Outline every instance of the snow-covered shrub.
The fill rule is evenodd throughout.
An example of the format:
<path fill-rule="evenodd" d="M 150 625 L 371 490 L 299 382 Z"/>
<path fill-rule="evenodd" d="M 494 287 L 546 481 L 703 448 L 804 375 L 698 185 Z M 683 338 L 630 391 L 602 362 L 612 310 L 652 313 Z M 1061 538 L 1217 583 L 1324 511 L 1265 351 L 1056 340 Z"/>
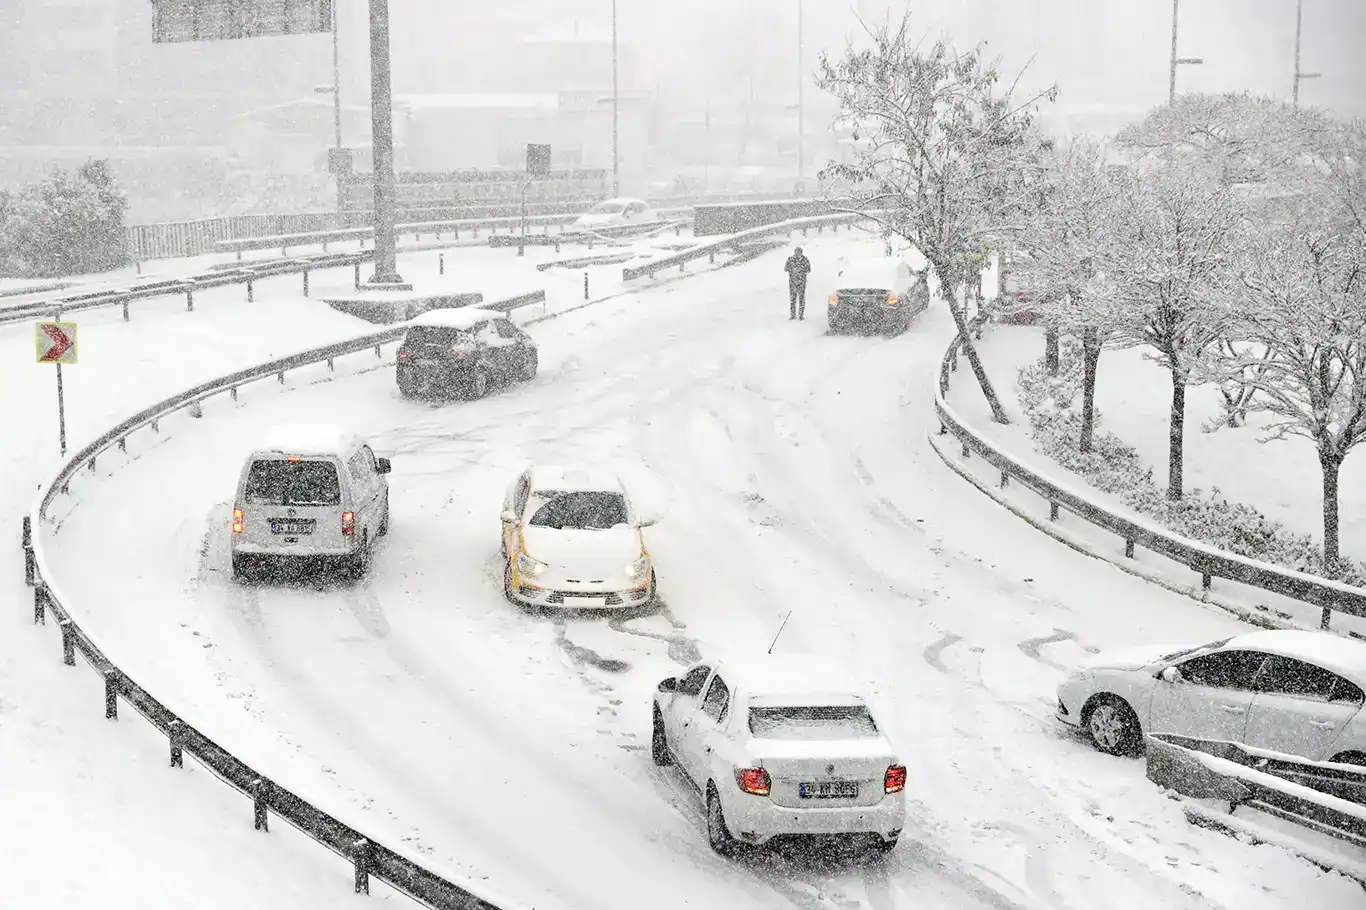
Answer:
<path fill-rule="evenodd" d="M 116 185 L 106 161 L 92 161 L 73 171 L 56 171 L 47 179 L 24 188 L 10 198 L 4 240 L 10 260 L 0 264 L 19 277 L 51 277 L 104 271 L 121 265 L 125 259 L 124 215 L 127 205 L 125 196 Z"/>
<path fill-rule="evenodd" d="M 1312 536 L 1295 532 L 1246 504 L 1230 502 L 1216 488 L 1205 494 L 1196 488 L 1174 502 L 1154 480 L 1152 469 L 1143 465 L 1136 450 L 1102 428 L 1102 415 L 1097 410 L 1092 452 L 1079 452 L 1081 417 L 1078 401 L 1082 385 L 1081 343 L 1069 337 L 1063 341 L 1058 375 L 1050 376 L 1042 360 L 1019 371 L 1019 399 L 1038 449 L 1064 468 L 1085 478 L 1092 486 L 1119 499 L 1128 508 L 1151 519 L 1175 533 L 1239 555 L 1326 578 L 1322 552 Z M 1337 578 L 1349 584 L 1366 586 L 1366 563 L 1343 560 Z"/>

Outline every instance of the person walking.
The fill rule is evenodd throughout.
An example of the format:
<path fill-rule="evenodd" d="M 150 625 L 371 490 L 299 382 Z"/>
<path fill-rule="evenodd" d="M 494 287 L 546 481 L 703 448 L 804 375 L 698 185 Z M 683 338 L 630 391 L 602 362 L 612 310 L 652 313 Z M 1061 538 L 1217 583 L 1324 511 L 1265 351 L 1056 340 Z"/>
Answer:
<path fill-rule="evenodd" d="M 793 253 L 785 262 L 784 270 L 788 273 L 790 304 L 790 319 L 804 320 L 805 301 L 807 278 L 811 270 L 811 264 L 809 260 L 804 254 L 801 247 L 796 247 Z"/>

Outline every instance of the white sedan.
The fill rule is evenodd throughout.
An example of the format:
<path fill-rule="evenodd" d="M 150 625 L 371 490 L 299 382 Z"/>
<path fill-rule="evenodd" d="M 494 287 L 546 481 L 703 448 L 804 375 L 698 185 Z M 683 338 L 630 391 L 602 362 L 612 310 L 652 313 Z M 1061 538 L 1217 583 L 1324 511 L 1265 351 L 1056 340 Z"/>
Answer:
<path fill-rule="evenodd" d="M 656 521 L 638 516 L 621 481 L 612 473 L 594 469 L 538 466 L 525 470 L 509 488 L 502 509 L 505 596 L 512 602 L 523 606 L 586 609 L 644 608 L 653 603 L 656 591 L 656 573 L 640 529 L 653 525 Z"/>
<path fill-rule="evenodd" d="M 858 685 L 841 668 L 815 657 L 767 656 L 694 664 L 682 676 L 663 679 L 653 697 L 652 759 L 658 765 L 676 764 L 705 799 L 708 840 L 715 851 L 726 856 L 741 844 L 760 845 L 783 835 L 851 835 L 866 839 L 880 851 L 894 849 L 904 824 L 906 769 L 879 728 Z"/>
<path fill-rule="evenodd" d="M 622 228 L 657 224 L 661 219 L 659 213 L 643 200 L 630 197 L 621 197 L 604 201 L 594 206 L 576 220 L 573 227 L 586 230 Z"/>
<path fill-rule="evenodd" d="M 1063 723 L 1086 730 L 1100 750 L 1119 756 L 1141 752 L 1144 733 L 1161 733 L 1237 743 L 1318 761 L 1366 764 L 1366 713 L 1362 712 L 1366 679 L 1366 643 L 1319 632 L 1271 629 L 1200 645 L 1138 649 L 1095 655 L 1058 686 L 1057 716 Z"/>

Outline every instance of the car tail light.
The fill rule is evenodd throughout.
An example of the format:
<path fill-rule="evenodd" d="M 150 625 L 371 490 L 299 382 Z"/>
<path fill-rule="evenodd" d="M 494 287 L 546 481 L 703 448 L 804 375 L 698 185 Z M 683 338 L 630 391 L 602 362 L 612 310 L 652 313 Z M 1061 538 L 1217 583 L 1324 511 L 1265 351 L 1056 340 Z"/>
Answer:
<path fill-rule="evenodd" d="M 355 528 L 355 517 L 353 512 L 347 511 L 342 513 L 341 518 L 341 528 L 343 535 L 353 535 Z"/>
<path fill-rule="evenodd" d="M 906 784 L 907 774 L 907 770 L 904 765 L 894 764 L 888 767 L 885 773 L 884 780 L 884 789 L 885 793 L 895 793 L 904 790 Z"/>
<path fill-rule="evenodd" d="M 839 303 L 839 299 L 838 295 L 831 294 L 828 299 L 829 306 L 837 306 Z"/>
<path fill-rule="evenodd" d="M 901 301 L 901 297 L 897 295 L 889 295 L 887 298 L 887 305 L 892 306 L 898 306 Z"/>
<path fill-rule="evenodd" d="M 404 350 L 400 350 L 397 355 L 398 359 L 405 359 L 409 356 L 408 352 Z"/>
<path fill-rule="evenodd" d="M 771 779 L 769 773 L 764 768 L 740 768 L 736 770 L 736 782 L 742 791 L 754 795 L 769 796 L 771 787 Z"/>
<path fill-rule="evenodd" d="M 244 532 L 244 511 L 240 508 L 233 508 L 231 528 L 233 534 L 240 534 Z"/>

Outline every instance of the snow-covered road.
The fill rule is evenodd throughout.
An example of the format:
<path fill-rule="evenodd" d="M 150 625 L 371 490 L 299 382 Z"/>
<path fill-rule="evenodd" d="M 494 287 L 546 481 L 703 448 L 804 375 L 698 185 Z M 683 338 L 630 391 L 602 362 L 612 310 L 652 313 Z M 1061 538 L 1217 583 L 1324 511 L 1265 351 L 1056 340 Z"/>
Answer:
<path fill-rule="evenodd" d="M 878 252 L 865 241 L 813 238 L 804 244 L 815 264 L 807 323 L 789 322 L 777 255 L 598 305 L 534 327 L 543 369 L 536 381 L 477 402 L 429 406 L 399 399 L 390 370 L 280 391 L 264 386 L 131 443 L 128 462 L 101 461 L 107 480 L 79 483 L 48 549 L 62 587 L 125 669 L 244 757 L 327 799 L 350 802 L 368 826 L 535 908 L 766 907 L 1143 908 L 1357 906 L 1360 889 L 1271 848 L 1246 845 L 1187 826 L 1178 808 L 1144 780 L 1142 763 L 1109 758 L 1058 732 L 1051 719 L 1054 683 L 1088 649 L 1239 632 L 1236 623 L 1064 548 L 1011 517 L 951 473 L 930 449 L 932 373 L 953 330 L 941 303 L 898 340 L 824 336 L 828 264 L 848 251 Z M 888 861 L 869 864 L 779 856 L 728 864 L 708 851 L 696 798 L 673 772 L 654 769 L 647 754 L 649 689 L 699 653 L 764 650 L 787 612 L 793 613 L 777 648 L 843 656 L 879 691 L 884 721 L 910 768 L 908 829 Z M 243 454 L 269 425 L 320 419 L 344 421 L 393 458 L 393 527 L 365 584 L 243 587 L 229 581 L 225 547 L 228 501 Z M 514 473 L 531 461 L 609 460 L 668 513 L 649 534 L 664 604 L 655 616 L 624 620 L 528 617 L 502 600 L 497 510 Z"/>

